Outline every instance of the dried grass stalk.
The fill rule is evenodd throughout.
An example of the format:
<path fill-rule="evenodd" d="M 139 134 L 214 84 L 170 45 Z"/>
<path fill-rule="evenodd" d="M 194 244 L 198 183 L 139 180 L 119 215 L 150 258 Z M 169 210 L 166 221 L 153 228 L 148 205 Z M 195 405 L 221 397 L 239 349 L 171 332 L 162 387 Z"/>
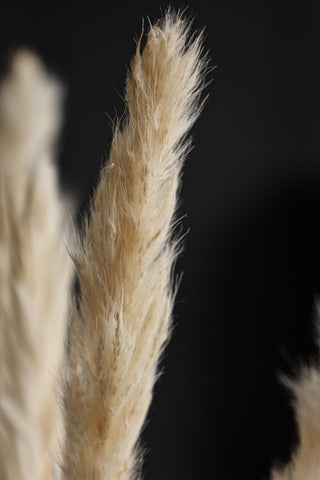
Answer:
<path fill-rule="evenodd" d="M 65 479 L 111 480 L 136 478 L 139 455 L 136 451 L 136 444 L 150 404 L 160 355 L 168 339 L 173 304 L 172 265 L 177 253 L 177 241 L 172 240 L 173 219 L 182 164 L 190 145 L 185 136 L 200 112 L 199 94 L 202 88 L 206 62 L 201 56 L 201 35 L 189 39 L 188 23 L 180 16 L 169 12 L 162 21 L 150 27 L 145 48 L 141 54 L 139 41 L 128 78 L 126 95 L 127 113 L 121 126 L 116 127 L 108 161 L 101 174 L 89 215 L 85 221 L 83 241 L 75 250 L 74 257 L 80 285 L 79 307 L 75 306 L 71 326 L 68 367 L 64 382 L 64 397 L 66 440 L 62 454 L 62 466 Z"/>
<path fill-rule="evenodd" d="M 56 448 L 57 431 L 59 416 L 55 395 L 57 370 L 63 354 L 63 341 L 67 310 L 68 288 L 72 266 L 67 256 L 62 233 L 63 209 L 58 198 L 56 170 L 51 161 L 53 142 L 60 119 L 60 89 L 55 82 L 48 77 L 40 63 L 34 55 L 26 51 L 20 51 L 14 56 L 9 74 L 1 86 L 0 95 L 0 419 L 0 480 L 42 480 L 52 478 L 51 467 L 51 448 Z"/>

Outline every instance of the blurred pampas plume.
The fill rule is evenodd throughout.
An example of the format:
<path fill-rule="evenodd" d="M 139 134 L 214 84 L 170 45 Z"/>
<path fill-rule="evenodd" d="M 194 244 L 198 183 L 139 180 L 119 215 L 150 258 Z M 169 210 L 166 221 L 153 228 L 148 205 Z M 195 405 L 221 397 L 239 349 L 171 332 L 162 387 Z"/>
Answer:
<path fill-rule="evenodd" d="M 100 178 L 89 213 L 85 220 L 82 240 L 78 242 L 73 254 L 80 286 L 79 298 L 74 303 L 68 348 L 68 366 L 65 372 L 63 396 L 66 434 L 62 454 L 62 470 L 65 479 L 80 480 L 125 480 L 137 478 L 140 454 L 137 450 L 137 442 L 151 402 L 153 387 L 158 375 L 157 364 L 170 333 L 174 291 L 172 280 L 172 266 L 178 250 L 178 240 L 173 238 L 174 215 L 182 165 L 191 143 L 184 138 L 198 116 L 202 105 L 199 99 L 203 86 L 207 60 L 202 54 L 202 35 L 189 36 L 189 23 L 180 15 L 169 11 L 162 20 L 150 26 L 145 47 L 141 54 L 139 41 L 127 80 L 126 97 L 126 114 L 121 124 L 116 125 L 108 161 L 101 171 Z"/>
<path fill-rule="evenodd" d="M 315 480 L 320 479 L 320 344 L 318 335 L 318 357 L 312 366 L 302 366 L 297 374 L 295 378 L 284 378 L 284 382 L 293 397 L 293 405 L 298 433 L 298 443 L 295 447 L 291 459 L 287 465 L 283 466 L 276 466 L 273 470 L 271 476 L 271 480 Z M 318 304 L 318 316 L 320 312 Z M 319 321 L 320 317 L 318 317 L 318 322 L 320 327 Z"/>
<path fill-rule="evenodd" d="M 20 50 L 13 56 L 9 71 L 0 88 L 0 476 L 1 480 L 40 480 L 52 478 L 53 451 L 57 448 L 59 425 L 59 415 L 56 398 L 57 388 L 57 374 L 62 359 L 70 281 L 72 269 L 66 250 L 64 234 L 66 219 L 64 206 L 59 197 L 55 166 L 52 162 L 55 138 L 60 121 L 61 92 L 59 85 L 48 76 L 38 58 L 28 50 Z"/>

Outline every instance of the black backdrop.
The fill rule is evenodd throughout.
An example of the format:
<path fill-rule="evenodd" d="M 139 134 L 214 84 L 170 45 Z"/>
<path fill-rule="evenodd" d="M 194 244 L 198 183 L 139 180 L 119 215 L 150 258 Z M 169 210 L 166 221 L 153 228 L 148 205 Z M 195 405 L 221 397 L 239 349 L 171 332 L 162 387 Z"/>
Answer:
<path fill-rule="evenodd" d="M 146 480 L 214 478 L 218 480 L 267 478 L 271 462 L 277 458 L 285 459 L 296 438 L 290 399 L 278 378 L 280 372 L 290 373 L 300 361 L 310 359 L 313 348 L 314 297 L 320 286 L 320 148 L 318 140 L 320 97 L 319 19 L 316 1 L 242 1 L 211 2 L 189 1 L 189 14 L 196 14 L 194 24 L 197 29 L 206 24 L 206 44 L 217 68 L 212 74 L 214 81 L 209 87 L 210 99 L 193 132 L 195 147 L 185 165 L 181 212 L 188 215 L 183 221 L 184 229 L 190 229 L 177 270 L 184 274 L 175 310 L 175 331 L 163 363 L 165 373 L 157 385 L 143 439 L 148 451 L 144 471 Z M 86 205 L 96 180 L 99 167 L 110 145 L 111 129 L 105 112 L 112 116 L 123 109 L 121 97 L 127 67 L 135 48 L 134 38 L 141 32 L 141 16 L 158 17 L 168 2 L 136 0 L 130 3 L 87 2 L 82 5 L 66 2 L 62 8 L 50 3 L 34 8 L 26 1 L 23 6 L 8 2 L 1 10 L 0 46 L 1 68 L 3 73 L 8 53 L 21 44 L 33 47 L 65 84 L 67 93 L 65 108 L 66 114 L 60 145 L 59 165 L 63 183 L 75 192 L 81 209 Z M 175 6 L 186 6 L 181 2 L 170 2 Z"/>

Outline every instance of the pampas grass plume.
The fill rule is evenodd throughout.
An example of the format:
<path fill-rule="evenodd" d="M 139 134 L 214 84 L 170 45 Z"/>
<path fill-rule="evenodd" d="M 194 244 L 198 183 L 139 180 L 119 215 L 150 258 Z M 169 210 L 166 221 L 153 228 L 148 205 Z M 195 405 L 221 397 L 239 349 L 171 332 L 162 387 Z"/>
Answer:
<path fill-rule="evenodd" d="M 0 351 L 0 480 L 43 480 L 52 478 L 52 451 L 56 449 L 59 426 L 59 413 L 55 396 L 57 385 L 57 372 L 63 357 L 63 345 L 71 271 L 71 263 L 67 255 L 63 236 L 64 208 L 58 197 L 56 170 L 52 160 L 54 141 L 60 119 L 61 88 L 46 73 L 38 58 L 29 51 L 21 50 L 12 59 L 10 71 L 0 87 Z"/>
<path fill-rule="evenodd" d="M 158 375 L 157 370 L 158 361 L 170 333 L 174 293 L 172 283 L 172 266 L 177 253 L 178 241 L 172 239 L 177 194 L 183 161 L 191 143 L 184 138 L 200 112 L 199 96 L 203 86 L 206 61 L 202 55 L 201 36 L 189 37 L 189 25 L 180 14 L 168 12 L 160 22 L 150 26 L 145 47 L 141 54 L 139 41 L 127 80 L 126 99 L 127 112 L 121 125 L 116 125 L 108 162 L 101 171 L 100 178 L 89 213 L 85 220 L 83 238 L 78 243 L 73 254 L 80 287 L 80 295 L 74 305 L 71 321 L 67 363 L 63 386 L 64 418 L 66 431 L 65 442 L 61 453 L 63 477 L 69 480 L 129 480 L 137 477 L 140 458 L 137 442 L 151 402 L 153 387 Z"/>
<path fill-rule="evenodd" d="M 294 400 L 293 405 L 295 413 L 298 430 L 299 442 L 297 446 L 290 462 L 284 467 L 279 466 L 274 469 L 271 476 L 271 480 L 316 480 L 320 478 L 320 370 L 317 365 L 312 367 L 303 367 L 297 379 L 286 379 L 285 383 L 293 395 Z"/>

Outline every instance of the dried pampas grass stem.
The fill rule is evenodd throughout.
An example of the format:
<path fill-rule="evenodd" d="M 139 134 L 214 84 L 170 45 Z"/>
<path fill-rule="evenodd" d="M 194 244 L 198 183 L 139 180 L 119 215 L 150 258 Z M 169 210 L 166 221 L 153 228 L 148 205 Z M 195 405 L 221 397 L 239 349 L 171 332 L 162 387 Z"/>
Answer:
<path fill-rule="evenodd" d="M 127 113 L 121 125 L 116 126 L 108 162 L 102 170 L 89 215 L 85 222 L 83 240 L 75 249 L 74 258 L 80 286 L 80 295 L 71 322 L 67 372 L 64 376 L 64 403 L 66 438 L 62 453 L 62 468 L 65 479 L 108 480 L 136 478 L 139 459 L 136 446 L 151 401 L 153 388 L 157 375 L 157 365 L 170 331 L 173 300 L 172 265 L 177 253 L 177 241 L 172 240 L 173 220 L 182 164 L 190 145 L 184 138 L 200 112 L 199 95 L 202 89 L 206 63 L 201 54 L 201 36 L 189 38 L 189 25 L 181 16 L 168 12 L 163 20 L 150 27 L 145 47 L 141 55 L 139 42 L 128 79 L 126 95 Z"/>

